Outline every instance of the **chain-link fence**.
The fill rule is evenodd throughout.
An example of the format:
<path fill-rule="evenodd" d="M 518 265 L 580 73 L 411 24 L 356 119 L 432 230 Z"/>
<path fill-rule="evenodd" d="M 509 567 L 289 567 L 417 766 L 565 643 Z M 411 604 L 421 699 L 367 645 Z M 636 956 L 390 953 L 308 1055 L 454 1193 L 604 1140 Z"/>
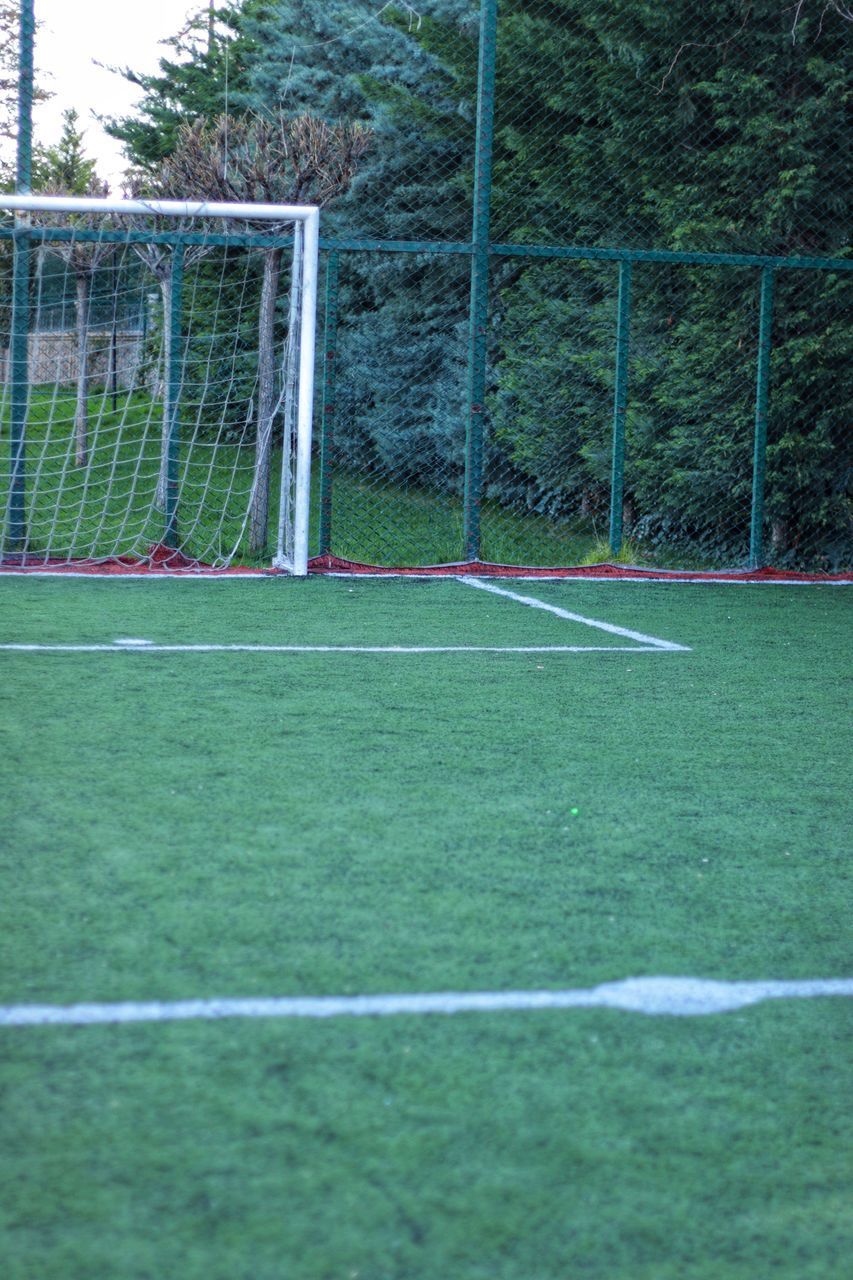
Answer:
<path fill-rule="evenodd" d="M 787 6 L 784 0 L 562 0 L 432 0 L 381 9 L 361 0 L 278 0 L 243 23 L 252 56 L 243 73 L 243 106 L 368 122 L 372 144 L 351 192 L 324 212 L 312 552 L 384 567 L 480 561 L 525 567 L 622 562 L 670 568 L 761 566 L 828 572 L 848 568 L 853 560 L 851 393 L 846 327 L 850 299 L 848 78 L 850 25 L 844 6 L 817 0 Z"/>
<path fill-rule="evenodd" d="M 786 9 L 779 3 L 671 3 L 487 0 L 479 13 L 436 3 L 413 32 L 411 16 L 383 30 L 400 79 L 377 133 L 374 157 L 351 196 L 327 221 L 326 364 L 336 369 L 327 389 L 321 436 L 323 509 L 315 550 L 383 565 L 479 560 L 516 565 L 553 566 L 613 559 L 666 567 L 774 566 L 822 571 L 844 568 L 852 560 L 850 390 L 844 335 L 850 285 L 844 194 L 849 153 L 842 121 L 847 28 L 833 7 Z M 353 37 L 351 61 L 365 45 Z"/>

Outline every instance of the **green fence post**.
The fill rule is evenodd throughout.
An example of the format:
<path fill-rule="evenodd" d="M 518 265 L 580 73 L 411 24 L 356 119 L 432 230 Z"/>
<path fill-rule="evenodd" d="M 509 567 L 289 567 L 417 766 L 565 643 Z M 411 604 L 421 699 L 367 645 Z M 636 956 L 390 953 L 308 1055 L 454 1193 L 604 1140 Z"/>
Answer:
<path fill-rule="evenodd" d="M 767 421 L 769 386 L 769 370 L 771 346 L 775 274 L 772 267 L 764 267 L 761 273 L 761 281 L 754 442 L 749 563 L 749 568 L 761 568 L 763 561 L 763 531 L 766 461 Z"/>
<path fill-rule="evenodd" d="M 9 368 L 10 398 L 10 481 L 8 503 L 8 534 L 10 550 L 24 551 L 26 543 L 26 424 L 29 394 L 29 296 L 31 247 L 28 215 L 17 216 L 15 230 Z M 34 33 L 35 28 L 33 0 L 22 0 L 20 9 L 17 162 L 16 188 L 17 194 L 29 194 L 31 188 Z"/>
<path fill-rule="evenodd" d="M 14 257 L 9 368 L 10 398 L 10 482 L 8 502 L 8 543 L 10 551 L 25 551 L 27 538 L 26 517 L 26 428 L 29 394 L 29 296 L 31 247 L 29 229 L 24 225 L 14 230 Z"/>
<path fill-rule="evenodd" d="M 469 347 L 464 500 L 464 560 L 480 559 L 480 512 L 482 496 L 489 280 L 489 246 L 494 124 L 496 44 L 497 40 L 497 0 L 482 0 L 480 26 L 472 238 L 471 286 L 469 316 Z"/>
<path fill-rule="evenodd" d="M 619 283 L 617 313 L 616 358 L 614 403 L 612 437 L 611 501 L 610 518 L 610 553 L 617 558 L 622 547 L 625 444 L 625 434 L 628 396 L 628 366 L 631 302 L 632 263 L 629 258 L 619 262 Z"/>
<path fill-rule="evenodd" d="M 182 365 L 183 332 L 182 327 L 182 303 L 184 264 L 184 245 L 179 241 L 173 249 L 169 306 L 169 347 L 167 355 L 166 418 L 167 423 L 164 545 L 169 548 L 176 548 L 178 544 L 178 483 L 180 428 L 179 411 L 183 372 Z"/>
<path fill-rule="evenodd" d="M 16 190 L 18 194 L 29 194 L 31 190 L 32 150 L 32 115 L 34 84 L 34 37 L 35 31 L 34 0 L 21 0 L 19 34 L 18 117 Z"/>
<path fill-rule="evenodd" d="M 320 499 L 319 534 L 319 554 L 329 554 L 331 549 L 332 517 L 332 459 L 336 413 L 336 361 L 339 267 L 339 256 L 337 252 L 330 252 L 327 257 L 323 362 L 323 379 L 321 417 L 320 469 L 319 483 Z"/>

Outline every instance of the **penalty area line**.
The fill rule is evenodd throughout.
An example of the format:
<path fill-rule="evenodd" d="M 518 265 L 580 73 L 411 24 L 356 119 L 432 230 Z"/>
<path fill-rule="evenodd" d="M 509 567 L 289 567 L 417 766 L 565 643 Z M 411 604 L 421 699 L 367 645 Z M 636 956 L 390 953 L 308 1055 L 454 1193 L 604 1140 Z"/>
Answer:
<path fill-rule="evenodd" d="M 674 652 L 691 652 L 689 647 L 678 644 L 577 614 L 535 598 L 523 595 L 471 576 L 464 575 L 456 579 L 463 585 L 479 589 L 509 599 L 526 606 L 543 610 L 553 614 L 563 619 L 582 624 L 623 638 L 630 639 L 656 650 Z"/>
<path fill-rule="evenodd" d="M 201 999 L 166 1002 L 83 1003 L 69 1006 L 41 1005 L 0 1006 L 0 1027 L 71 1026 L 249 1018 L 299 1018 L 368 1017 L 489 1012 L 560 1010 L 575 1008 L 607 1008 L 650 1015 L 699 1016 L 726 1012 L 770 1000 L 832 996 L 853 996 L 853 979 L 725 982 L 695 977 L 657 977 L 630 978 L 585 989 L 417 993 L 347 996 Z"/>

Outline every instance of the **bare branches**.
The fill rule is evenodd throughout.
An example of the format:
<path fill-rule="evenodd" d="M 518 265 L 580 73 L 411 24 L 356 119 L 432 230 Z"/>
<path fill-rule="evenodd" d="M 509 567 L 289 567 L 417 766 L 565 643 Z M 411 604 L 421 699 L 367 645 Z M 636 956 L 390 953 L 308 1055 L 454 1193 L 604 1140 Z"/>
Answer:
<path fill-rule="evenodd" d="M 824 20 L 828 13 L 833 12 L 846 21 L 853 21 L 853 8 L 847 0 L 823 0 L 817 32 L 818 36 L 822 32 Z M 793 11 L 793 20 L 790 34 L 792 43 L 796 43 L 799 25 L 808 0 L 797 0 L 797 3 L 788 11 Z"/>
<path fill-rule="evenodd" d="M 723 40 L 708 42 L 684 42 L 678 46 L 668 68 L 661 81 L 657 92 L 662 93 L 682 55 L 688 49 L 716 49 L 725 51 L 745 30 L 752 14 L 752 5 L 745 3 L 743 21 L 734 32 Z M 833 12 L 846 21 L 853 21 L 853 0 L 820 0 L 822 6 L 817 33 L 821 33 L 827 13 Z M 792 42 L 796 43 L 799 26 L 805 12 L 814 6 L 814 0 L 796 0 L 795 4 L 782 12 L 793 12 L 792 26 L 790 33 Z"/>
<path fill-rule="evenodd" d="M 78 277 L 91 275 L 114 251 L 114 244 L 110 241 L 100 241 L 92 240 L 80 241 L 72 239 L 67 241 L 52 241 L 46 246 L 48 252 L 62 259 Z M 33 225 L 45 228 L 74 228 L 86 231 L 106 231 L 114 228 L 114 216 L 108 213 L 52 213 L 42 210 L 36 210 L 31 215 Z M 105 198 L 110 192 L 107 183 L 93 176 L 82 195 L 99 199 Z M 48 185 L 38 193 L 48 196 L 64 196 L 70 193 L 58 185 Z"/>
<path fill-rule="evenodd" d="M 751 14 L 751 6 L 746 4 L 743 20 L 739 28 L 724 40 L 715 42 L 684 42 L 678 47 L 672 60 L 657 90 L 658 94 L 662 93 L 670 76 L 674 70 L 683 52 L 688 48 L 701 49 L 713 48 L 725 50 L 744 30 Z"/>
<path fill-rule="evenodd" d="M 245 203 L 315 204 L 324 206 L 348 190 L 362 158 L 370 144 L 370 131 L 358 124 L 329 124 L 308 114 L 291 119 L 255 115 L 240 120 L 222 116 L 210 122 L 203 119 L 183 128 L 175 153 L 163 162 L 156 181 L 158 192 L 166 198 L 198 198 Z"/>
<path fill-rule="evenodd" d="M 122 225 L 138 231 L 162 230 L 164 225 L 172 232 L 193 231 L 203 231 L 209 228 L 209 223 L 201 224 L 199 219 L 178 219 L 170 217 L 166 223 L 153 214 L 147 215 L 122 215 Z M 172 252 L 170 244 L 134 241 L 132 246 L 134 251 L 156 278 L 161 282 L 170 275 L 172 264 Z M 157 181 L 152 182 L 147 176 L 137 173 L 128 175 L 124 183 L 123 196 L 129 199 L 157 198 L 165 195 Z M 209 246 L 202 244 L 184 244 L 184 262 L 187 266 L 195 264 L 210 252 Z"/>

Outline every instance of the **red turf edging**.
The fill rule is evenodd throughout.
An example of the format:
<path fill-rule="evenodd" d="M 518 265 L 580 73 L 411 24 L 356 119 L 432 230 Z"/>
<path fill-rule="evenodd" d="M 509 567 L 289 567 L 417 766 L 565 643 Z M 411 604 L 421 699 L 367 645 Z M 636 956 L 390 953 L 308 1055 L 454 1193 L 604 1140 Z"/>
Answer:
<path fill-rule="evenodd" d="M 378 567 L 323 554 L 308 561 L 311 573 L 349 573 L 354 575 L 411 576 L 458 576 L 464 574 L 487 577 L 510 578 L 601 579 L 668 581 L 748 582 L 849 582 L 850 574 L 820 574 L 780 570 L 770 567 L 753 570 L 694 571 L 652 569 L 610 564 L 545 568 L 504 565 L 478 561 L 418 567 Z"/>
<path fill-rule="evenodd" d="M 345 574 L 350 575 L 440 577 L 467 575 L 498 578 L 612 580 L 741 583 L 851 583 L 853 579 L 849 574 L 825 574 L 780 570 L 770 567 L 752 570 L 692 571 L 653 569 L 604 563 L 590 566 L 539 567 L 504 565 L 478 561 L 422 566 L 375 566 L 326 554 L 311 558 L 308 564 L 309 574 Z M 96 576 L 181 576 L 232 577 L 282 576 L 282 570 L 236 566 L 218 568 L 188 557 L 179 551 L 161 546 L 153 546 L 147 556 L 136 558 L 126 555 L 107 558 L 103 560 L 73 562 L 50 560 L 27 564 L 25 555 L 11 556 L 0 564 L 0 573 L 81 574 Z"/>

